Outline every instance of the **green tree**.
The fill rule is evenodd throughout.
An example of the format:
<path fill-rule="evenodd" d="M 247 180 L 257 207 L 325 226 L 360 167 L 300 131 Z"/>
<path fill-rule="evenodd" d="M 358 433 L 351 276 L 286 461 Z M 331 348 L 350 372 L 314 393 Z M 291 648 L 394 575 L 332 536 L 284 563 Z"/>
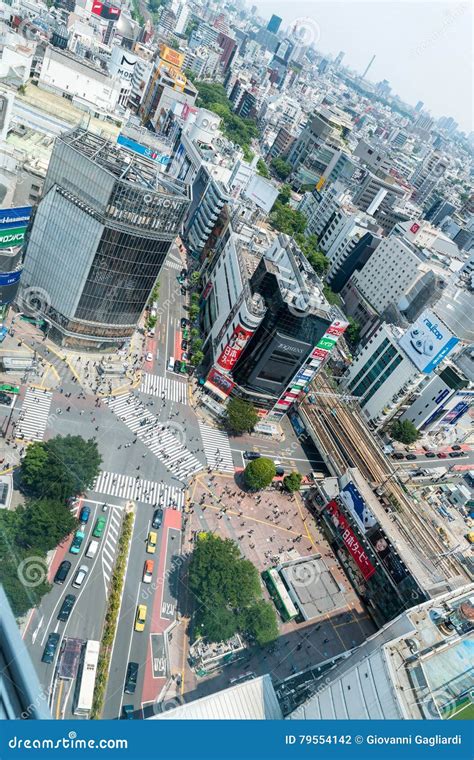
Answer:
<path fill-rule="evenodd" d="M 298 233 L 303 233 L 306 227 L 307 222 L 306 218 L 301 212 L 294 209 L 288 205 L 284 205 L 276 201 L 270 214 L 269 219 L 272 227 L 280 231 L 293 237 Z"/>
<path fill-rule="evenodd" d="M 405 444 L 410 444 L 415 442 L 419 438 L 420 434 L 414 424 L 409 420 L 398 420 L 393 422 L 390 428 L 390 433 L 393 439 Z"/>
<path fill-rule="evenodd" d="M 280 157 L 272 158 L 271 166 L 275 173 L 281 180 L 285 180 L 292 172 L 292 166 L 286 161 Z"/>
<path fill-rule="evenodd" d="M 198 306 L 200 302 L 200 295 L 196 293 L 192 293 L 191 296 L 191 304 L 196 305 Z"/>
<path fill-rule="evenodd" d="M 302 475 L 297 472 L 293 472 L 283 478 L 283 483 L 284 487 L 287 491 L 292 493 L 300 490 L 302 479 Z"/>
<path fill-rule="evenodd" d="M 265 457 L 261 457 L 248 463 L 244 471 L 244 478 L 247 485 L 251 490 L 261 490 L 266 488 L 272 481 L 276 474 L 276 470 L 274 462 L 272 460 Z"/>
<path fill-rule="evenodd" d="M 306 236 L 298 232 L 295 236 L 295 240 L 303 253 L 317 274 L 321 277 L 327 270 L 330 263 L 319 247 L 317 236 L 313 234 Z"/>
<path fill-rule="evenodd" d="M 18 527 L 16 543 L 26 550 L 37 550 L 42 554 L 57 546 L 78 526 L 78 522 L 65 503 L 52 499 L 39 499 L 28 503 L 26 507 L 17 507 L 18 519 Z"/>
<path fill-rule="evenodd" d="M 22 481 L 34 496 L 40 498 L 44 497 L 62 500 L 85 491 L 91 488 L 100 470 L 101 459 L 96 442 L 92 439 L 86 440 L 79 436 L 68 435 L 64 437 L 58 436 L 45 442 L 33 443 L 28 449 L 21 465 L 21 473 Z M 40 447 L 46 452 L 47 458 L 35 451 Z M 40 456 L 45 465 L 41 468 L 37 466 Z"/>
<path fill-rule="evenodd" d="M 189 316 L 191 320 L 192 321 L 193 321 L 198 317 L 200 310 L 198 305 L 196 304 L 191 304 L 189 308 Z"/>
<path fill-rule="evenodd" d="M 340 296 L 331 289 L 329 285 L 325 284 L 323 288 L 323 293 L 330 305 L 335 305 L 339 306 L 342 304 L 342 300 Z"/>
<path fill-rule="evenodd" d="M 190 274 L 189 279 L 189 281 L 191 285 L 191 286 L 195 287 L 196 286 L 200 283 L 200 275 L 199 271 L 194 271 Z"/>
<path fill-rule="evenodd" d="M 283 205 L 287 205 L 292 197 L 292 192 L 290 184 L 283 184 L 280 189 L 279 193 L 275 202 Z"/>
<path fill-rule="evenodd" d="M 277 639 L 279 632 L 274 607 L 268 602 L 262 599 L 258 601 L 250 607 L 244 613 L 242 623 L 242 627 L 249 632 L 260 646 L 268 645 Z"/>
<path fill-rule="evenodd" d="M 245 432 L 251 432 L 254 428 L 258 420 L 258 415 L 254 406 L 250 403 L 242 399 L 234 397 L 230 399 L 226 409 L 225 425 L 229 431 L 237 435 L 240 435 Z"/>
<path fill-rule="evenodd" d="M 194 352 L 199 351 L 201 350 L 203 345 L 203 341 L 202 339 L 198 337 L 199 338 L 193 338 L 191 342 L 191 348 Z"/>
<path fill-rule="evenodd" d="M 262 158 L 259 158 L 256 165 L 257 173 L 261 176 L 265 178 L 270 178 L 270 173 L 268 168 L 265 162 Z"/>
<path fill-rule="evenodd" d="M 194 327 L 192 327 L 190 331 L 190 335 L 192 339 L 200 337 L 200 331 L 198 328 Z"/>
<path fill-rule="evenodd" d="M 192 356 L 190 361 L 192 365 L 196 367 L 200 365 L 202 362 L 204 358 L 204 354 L 202 351 L 198 350 L 198 351 L 194 352 Z"/>
<path fill-rule="evenodd" d="M 345 336 L 349 344 L 354 347 L 359 343 L 360 339 L 361 326 L 359 322 L 351 317 L 348 317 L 349 325 L 345 332 Z"/>

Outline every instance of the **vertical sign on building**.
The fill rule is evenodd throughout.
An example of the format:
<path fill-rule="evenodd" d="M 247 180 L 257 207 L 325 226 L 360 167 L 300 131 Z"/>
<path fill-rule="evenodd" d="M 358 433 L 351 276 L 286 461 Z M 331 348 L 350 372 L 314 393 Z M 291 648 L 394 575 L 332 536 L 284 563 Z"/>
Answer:
<path fill-rule="evenodd" d="M 304 363 L 300 368 L 276 403 L 269 415 L 275 418 L 280 418 L 285 414 L 307 384 L 312 381 L 318 370 L 336 344 L 339 338 L 345 331 L 350 323 L 340 320 L 335 320 L 328 328 L 309 355 Z"/>

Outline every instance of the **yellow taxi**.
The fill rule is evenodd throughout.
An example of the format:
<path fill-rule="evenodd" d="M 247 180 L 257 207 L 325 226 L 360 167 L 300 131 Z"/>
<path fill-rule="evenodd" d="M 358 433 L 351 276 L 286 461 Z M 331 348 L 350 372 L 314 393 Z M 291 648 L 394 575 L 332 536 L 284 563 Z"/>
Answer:
<path fill-rule="evenodd" d="M 155 553 L 156 549 L 157 541 L 157 533 L 153 531 L 150 531 L 148 535 L 147 547 L 146 548 L 147 553 Z"/>
<path fill-rule="evenodd" d="M 147 612 L 147 605 L 138 605 L 137 608 L 135 622 L 135 631 L 142 632 L 145 627 Z"/>

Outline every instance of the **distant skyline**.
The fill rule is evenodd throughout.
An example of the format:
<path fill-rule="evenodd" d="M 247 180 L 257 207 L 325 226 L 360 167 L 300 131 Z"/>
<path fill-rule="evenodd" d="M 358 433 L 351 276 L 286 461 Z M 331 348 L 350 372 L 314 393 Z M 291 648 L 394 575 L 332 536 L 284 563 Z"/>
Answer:
<path fill-rule="evenodd" d="M 392 88 L 392 92 L 411 105 L 421 100 L 434 117 L 451 116 L 458 122 L 461 129 L 468 133 L 474 129 L 472 122 L 473 101 L 472 52 L 472 34 L 473 12 L 471 3 L 422 0 L 377 0 L 366 2 L 355 0 L 336 0 L 319 2 L 315 0 L 295 0 L 290 4 L 281 0 L 253 0 L 260 14 L 267 20 L 274 14 L 283 17 L 282 30 L 297 19 L 300 23 L 309 18 L 308 35 L 320 37 L 315 44 L 319 52 L 335 57 L 340 50 L 345 52 L 343 64 L 361 74 L 372 57 L 377 55 L 367 78 L 374 83 L 387 78 Z M 252 5 L 252 0 L 247 0 L 248 5 Z"/>

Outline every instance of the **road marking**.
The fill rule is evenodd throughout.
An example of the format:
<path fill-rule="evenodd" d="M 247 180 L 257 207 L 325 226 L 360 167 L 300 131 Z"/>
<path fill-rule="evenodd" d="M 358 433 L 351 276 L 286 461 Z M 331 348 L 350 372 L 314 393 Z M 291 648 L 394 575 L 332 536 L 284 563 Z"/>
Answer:
<path fill-rule="evenodd" d="M 167 400 L 187 405 L 187 383 L 181 380 L 173 379 L 145 373 L 139 388 L 140 392 L 150 395 L 159 396 Z"/>
<path fill-rule="evenodd" d="M 184 492 L 180 489 L 176 487 L 152 481 L 144 480 L 138 481 L 132 476 L 128 476 L 108 471 L 102 471 L 93 486 L 91 490 L 98 493 L 102 493 L 148 504 L 156 504 L 165 507 L 169 507 L 173 506 L 181 510 L 184 505 Z"/>
<path fill-rule="evenodd" d="M 199 427 L 208 466 L 213 470 L 217 470 L 223 472 L 229 472 L 234 473 L 234 465 L 228 436 L 225 432 L 217 430 L 199 421 Z"/>
<path fill-rule="evenodd" d="M 48 391 L 42 391 L 32 388 L 28 388 L 26 392 L 17 426 L 15 432 L 15 437 L 27 441 L 40 441 L 43 439 L 49 416 L 52 398 L 52 393 Z"/>

